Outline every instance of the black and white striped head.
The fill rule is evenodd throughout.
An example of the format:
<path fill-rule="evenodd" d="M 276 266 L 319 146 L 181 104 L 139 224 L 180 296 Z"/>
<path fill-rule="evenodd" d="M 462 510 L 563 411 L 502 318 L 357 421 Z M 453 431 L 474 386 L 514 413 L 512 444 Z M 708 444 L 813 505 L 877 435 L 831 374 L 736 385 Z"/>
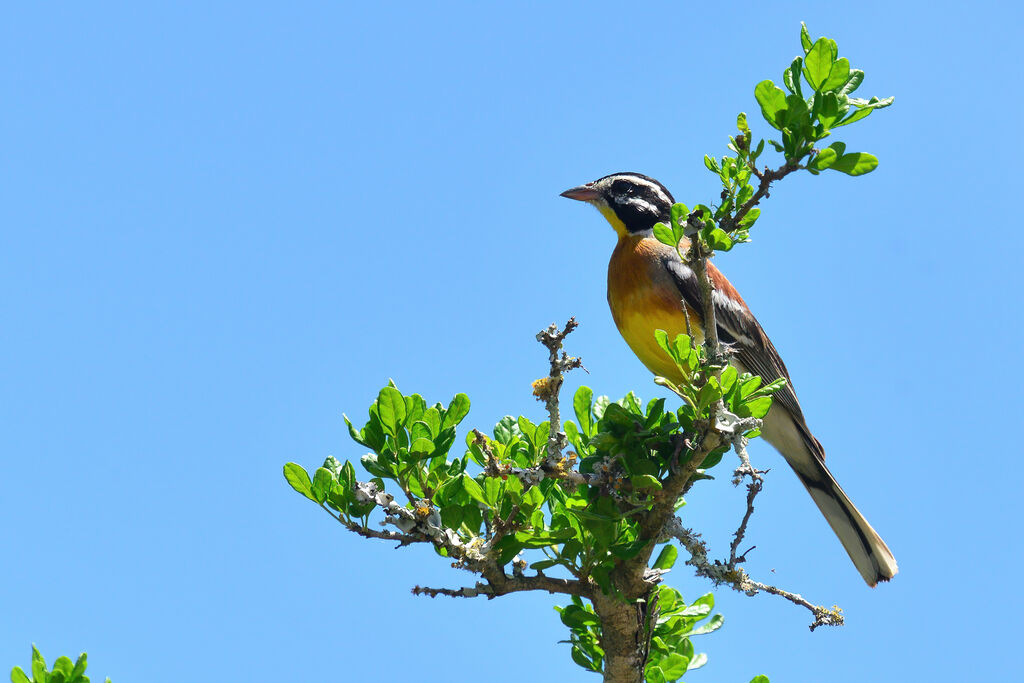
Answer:
<path fill-rule="evenodd" d="M 670 209 L 674 201 L 668 190 L 658 181 L 639 173 L 615 173 L 563 192 L 561 196 L 589 203 L 595 206 L 621 235 L 644 233 L 651 230 L 656 222 L 668 223 L 670 219 Z"/>

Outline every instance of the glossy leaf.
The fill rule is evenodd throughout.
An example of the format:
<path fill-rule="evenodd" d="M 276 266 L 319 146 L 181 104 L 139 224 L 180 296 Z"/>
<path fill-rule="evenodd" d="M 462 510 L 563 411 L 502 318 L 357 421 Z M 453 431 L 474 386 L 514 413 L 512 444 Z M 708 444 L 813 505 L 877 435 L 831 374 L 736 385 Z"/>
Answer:
<path fill-rule="evenodd" d="M 878 165 L 878 159 L 873 155 L 865 153 L 850 153 L 844 155 L 830 165 L 829 169 L 845 173 L 852 176 L 862 175 L 873 171 Z"/>
<path fill-rule="evenodd" d="M 660 242 L 669 246 L 675 246 L 676 244 L 672 229 L 664 223 L 658 222 L 653 227 L 653 233 L 655 238 Z"/>
<path fill-rule="evenodd" d="M 812 41 L 810 35 L 806 26 L 804 22 L 801 22 L 800 38 L 801 44 L 805 54 L 811 49 L 812 45 Z"/>
<path fill-rule="evenodd" d="M 658 490 L 662 489 L 662 484 L 658 478 L 648 474 L 647 474 L 630 477 L 630 482 L 635 489 L 654 489 Z"/>
<path fill-rule="evenodd" d="M 457 426 L 466 416 L 470 409 L 470 401 L 467 395 L 463 393 L 459 393 L 453 398 L 444 415 L 441 425 L 441 429 Z"/>
<path fill-rule="evenodd" d="M 589 436 L 593 434 L 593 424 L 591 411 L 593 400 L 593 392 L 588 386 L 580 386 L 575 393 L 573 400 L 573 407 L 577 422 L 583 434 Z"/>
<path fill-rule="evenodd" d="M 845 58 L 839 58 L 833 63 L 829 73 L 821 89 L 823 92 L 837 89 L 846 84 L 849 80 L 851 71 L 849 61 Z"/>
<path fill-rule="evenodd" d="M 398 390 L 388 385 L 379 392 L 377 403 L 378 415 L 385 432 L 395 438 L 406 416 L 406 406 L 404 398 Z"/>
<path fill-rule="evenodd" d="M 662 549 L 654 563 L 651 566 L 656 569 L 669 569 L 673 567 L 676 561 L 678 554 L 678 550 L 673 544 L 666 544 Z"/>
<path fill-rule="evenodd" d="M 463 473 L 462 478 L 462 485 L 467 494 L 473 499 L 478 502 L 487 505 L 487 501 L 482 488 L 473 478 Z"/>
<path fill-rule="evenodd" d="M 293 489 L 315 502 L 318 502 L 312 493 L 312 483 L 307 472 L 300 465 L 290 462 L 284 465 L 283 472 L 286 479 Z"/>
<path fill-rule="evenodd" d="M 319 503 L 324 503 L 334 483 L 334 479 L 330 471 L 322 466 L 315 471 L 311 487 L 311 492 L 314 499 Z"/>
<path fill-rule="evenodd" d="M 776 122 L 778 114 L 786 109 L 786 93 L 775 85 L 771 80 L 764 80 L 755 87 L 755 97 L 761 108 L 764 119 L 771 125 L 777 129 L 781 129 L 781 126 Z"/>
<path fill-rule="evenodd" d="M 818 39 L 807 53 L 804 63 L 803 75 L 815 91 L 821 91 L 833 67 L 834 55 L 828 39 L 823 37 Z"/>

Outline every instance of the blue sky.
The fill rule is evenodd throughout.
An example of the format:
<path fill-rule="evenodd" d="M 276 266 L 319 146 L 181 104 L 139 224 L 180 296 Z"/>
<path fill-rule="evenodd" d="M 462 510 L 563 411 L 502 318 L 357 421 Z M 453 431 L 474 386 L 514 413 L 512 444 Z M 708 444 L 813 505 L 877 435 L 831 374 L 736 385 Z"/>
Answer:
<path fill-rule="evenodd" d="M 689 3 L 427 4 L 245 2 L 8 7 L 0 34 L 4 112 L 0 129 L 1 442 L 6 486 L 0 501 L 0 541 L 6 557 L 0 589 L 0 666 L 26 665 L 32 641 L 50 658 L 87 650 L 94 675 L 127 681 L 452 679 L 445 657 L 457 658 L 459 675 L 482 681 L 585 680 L 570 658 L 550 595 L 508 597 L 492 602 L 415 599 L 411 585 L 456 586 L 472 579 L 423 549 L 394 549 L 349 535 L 285 485 L 280 465 L 363 454 L 347 437 L 341 413 L 359 417 L 388 378 L 435 401 L 466 391 L 474 402 L 466 424 L 486 428 L 507 412 L 542 415 L 528 385 L 545 368 L 536 330 L 576 314 L 582 326 L 569 340 L 591 373 L 572 377 L 567 392 L 586 381 L 598 393 L 660 395 L 616 333 L 604 300 L 605 267 L 615 236 L 596 212 L 557 196 L 565 188 L 622 169 L 655 175 L 691 206 L 717 194 L 701 156 L 721 153 L 739 110 L 762 135 L 752 87 L 780 73 L 797 51 L 799 22 L 838 41 L 842 53 L 867 72 L 863 93 L 897 97 L 895 105 L 842 132 L 850 148 L 878 155 L 879 170 L 861 179 L 832 174 L 786 178 L 766 202 L 751 244 L 716 259 L 759 317 L 784 357 L 835 475 L 894 550 L 902 571 L 890 585 L 866 589 L 804 492 L 767 445 L 754 448 L 755 463 L 773 468 L 750 531 L 752 573 L 846 611 L 847 627 L 808 633 L 804 612 L 770 596 L 717 595 L 726 627 L 697 643 L 711 661 L 687 681 L 802 681 L 1005 680 L 1011 676 L 1022 604 L 1013 572 L 1024 558 L 1018 542 L 1021 398 L 1013 364 L 1021 350 L 1017 127 L 1021 9 L 1009 3 L 783 3 L 714 9 Z M 684 514 L 721 553 L 738 518 L 742 495 L 723 479 L 696 489 Z M 691 600 L 710 588 L 679 565 L 670 580 Z"/>

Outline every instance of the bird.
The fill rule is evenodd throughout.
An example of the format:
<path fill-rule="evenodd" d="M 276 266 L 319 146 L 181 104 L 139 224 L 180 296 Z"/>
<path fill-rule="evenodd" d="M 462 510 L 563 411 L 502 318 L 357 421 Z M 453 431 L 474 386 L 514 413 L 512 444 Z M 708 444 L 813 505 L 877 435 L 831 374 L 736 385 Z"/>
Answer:
<path fill-rule="evenodd" d="M 591 204 L 607 219 L 619 237 L 608 265 L 607 297 L 615 325 L 635 355 L 653 373 L 679 383 L 683 378 L 672 360 L 657 344 L 655 330 L 665 330 L 671 339 L 691 328 L 695 343 L 703 343 L 703 301 L 697 277 L 675 249 L 654 238 L 653 229 L 658 222 L 669 224 L 673 197 L 663 183 L 637 172 L 615 173 L 562 192 L 561 196 Z M 712 295 L 719 339 L 730 351 L 730 362 L 740 373 L 759 375 L 765 384 L 784 377 L 786 385 L 774 394 L 772 406 L 763 420 L 762 436 L 782 455 L 808 492 L 869 587 L 891 579 L 898 571 L 897 562 L 887 545 L 850 500 L 826 465 L 824 448 L 808 427 L 784 361 L 738 291 L 711 262 L 706 268 L 713 287 Z M 685 239 L 680 243 L 683 253 L 690 243 Z"/>

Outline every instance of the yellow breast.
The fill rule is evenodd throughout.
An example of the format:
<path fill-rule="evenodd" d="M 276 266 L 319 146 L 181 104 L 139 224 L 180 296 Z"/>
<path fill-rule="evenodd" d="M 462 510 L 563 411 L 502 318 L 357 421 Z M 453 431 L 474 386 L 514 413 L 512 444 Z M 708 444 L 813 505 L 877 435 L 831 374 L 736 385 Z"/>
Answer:
<path fill-rule="evenodd" d="M 608 282 L 608 300 L 614 320 L 621 334 L 634 353 L 651 372 L 677 382 L 682 380 L 672 361 L 658 345 L 654 336 L 655 330 L 664 329 L 671 339 L 687 332 L 687 314 L 696 344 L 703 342 L 701 318 L 696 311 L 683 304 L 681 294 L 661 262 L 664 251 L 671 249 L 651 237 L 645 238 L 631 235 L 621 237 L 609 263 Z"/>

